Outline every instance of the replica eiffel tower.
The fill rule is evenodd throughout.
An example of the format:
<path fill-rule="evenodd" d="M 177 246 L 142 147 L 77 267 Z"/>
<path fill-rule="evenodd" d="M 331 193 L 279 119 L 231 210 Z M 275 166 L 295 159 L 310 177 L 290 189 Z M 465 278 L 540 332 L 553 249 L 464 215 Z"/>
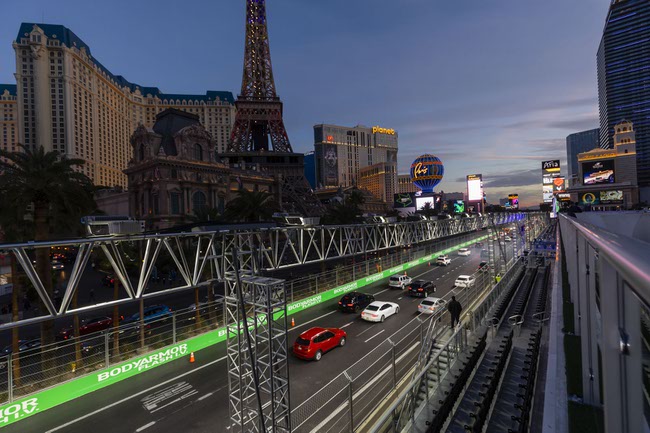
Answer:
<path fill-rule="evenodd" d="M 241 91 L 235 103 L 237 111 L 229 145 L 228 152 L 224 155 L 232 166 L 248 169 L 258 169 L 263 173 L 275 176 L 279 182 L 283 211 L 299 213 L 305 216 L 316 216 L 322 213 L 323 207 L 313 193 L 304 175 L 304 154 L 293 152 L 283 121 L 283 105 L 276 93 L 271 61 L 267 24 L 265 0 L 247 0 L 245 50 Z"/>

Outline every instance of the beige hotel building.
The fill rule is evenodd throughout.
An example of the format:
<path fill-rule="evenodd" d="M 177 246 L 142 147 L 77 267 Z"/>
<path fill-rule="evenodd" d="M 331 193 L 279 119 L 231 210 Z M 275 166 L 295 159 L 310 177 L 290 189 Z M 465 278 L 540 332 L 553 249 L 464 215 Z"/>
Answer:
<path fill-rule="evenodd" d="M 225 153 L 235 115 L 234 99 L 231 92 L 209 91 L 202 95 L 165 94 L 155 87 L 147 87 L 129 82 L 122 76 L 113 74 L 92 56 L 89 46 L 70 30 L 61 25 L 23 23 L 13 44 L 16 56 L 16 86 L 0 84 L 0 107 L 2 111 L 2 137 L 0 144 L 6 150 L 16 150 L 17 142 L 29 146 L 41 145 L 48 151 L 55 150 L 68 156 L 85 160 L 84 172 L 98 185 L 127 187 L 127 177 L 123 172 L 132 156 L 130 138 L 138 126 L 152 127 L 158 113 L 170 107 L 195 114 L 216 143 L 216 153 Z"/>

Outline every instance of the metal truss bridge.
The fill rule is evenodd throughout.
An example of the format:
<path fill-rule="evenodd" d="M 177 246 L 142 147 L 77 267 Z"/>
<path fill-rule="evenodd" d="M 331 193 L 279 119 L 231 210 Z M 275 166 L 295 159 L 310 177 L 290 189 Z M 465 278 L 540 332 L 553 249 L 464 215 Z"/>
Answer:
<path fill-rule="evenodd" d="M 32 285 L 45 306 L 44 315 L 0 325 L 0 330 L 72 314 L 159 296 L 173 292 L 208 286 L 216 281 L 224 281 L 227 273 L 239 271 L 261 272 L 293 267 L 417 244 L 495 226 L 517 223 L 528 226 L 540 223 L 548 217 L 542 213 L 500 213 L 471 218 L 395 223 L 383 223 L 337 226 L 293 226 L 240 230 L 219 230 L 182 233 L 95 237 L 54 241 L 0 244 L 0 255 L 8 255 L 24 285 Z M 105 272 L 113 276 L 119 284 L 121 295 L 119 299 L 73 308 L 73 299 L 78 290 L 84 273 L 92 272 L 102 263 Z M 57 295 L 50 284 L 44 284 L 51 276 L 49 266 L 37 263 L 37 250 L 50 249 L 50 254 L 67 250 L 73 264 L 64 281 L 59 284 L 60 291 Z M 177 277 L 166 287 L 153 288 L 149 282 L 162 272 L 171 272 Z M 237 251 L 238 270 L 234 264 L 233 251 Z"/>

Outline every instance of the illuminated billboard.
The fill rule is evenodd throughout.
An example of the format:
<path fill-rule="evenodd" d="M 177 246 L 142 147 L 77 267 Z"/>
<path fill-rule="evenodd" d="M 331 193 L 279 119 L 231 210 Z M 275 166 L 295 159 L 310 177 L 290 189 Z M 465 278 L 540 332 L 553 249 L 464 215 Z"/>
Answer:
<path fill-rule="evenodd" d="M 609 191 L 600 191 L 600 202 L 604 204 L 623 204 L 623 191 L 619 190 L 611 190 Z"/>
<path fill-rule="evenodd" d="M 454 202 L 454 213 L 464 213 L 465 211 L 465 204 L 463 200 L 457 200 L 455 201 Z"/>
<path fill-rule="evenodd" d="M 565 192 L 560 192 L 562 193 L 557 193 L 556 196 L 559 201 L 570 201 L 571 199 L 570 194 Z"/>
<path fill-rule="evenodd" d="M 466 180 L 467 178 L 468 201 L 472 202 L 473 201 L 479 201 L 483 200 L 482 175 L 483 174 L 473 174 L 471 175 L 467 175 Z"/>
<path fill-rule="evenodd" d="M 550 160 L 548 161 L 543 161 L 542 164 L 542 169 L 544 174 L 552 174 L 554 173 L 559 174 L 561 169 L 560 164 L 560 160 Z"/>
<path fill-rule="evenodd" d="M 394 201 L 393 208 L 406 208 L 415 207 L 415 201 L 414 197 L 415 193 L 402 193 L 398 194 L 394 194 Z"/>
<path fill-rule="evenodd" d="M 430 196 L 428 197 L 415 197 L 416 201 L 416 206 L 417 210 L 421 210 L 426 203 L 430 203 L 432 210 L 435 206 L 434 196 Z"/>
<path fill-rule="evenodd" d="M 587 205 L 596 205 L 600 203 L 600 196 L 598 192 L 593 193 L 589 192 L 587 193 L 581 193 L 579 194 L 579 198 L 580 204 Z"/>
<path fill-rule="evenodd" d="M 565 191 L 565 178 L 563 177 L 556 177 L 552 179 L 553 185 L 553 191 L 554 193 L 563 192 Z"/>
<path fill-rule="evenodd" d="M 599 161 L 582 162 L 583 185 L 590 185 L 599 184 L 614 183 L 615 179 L 614 160 L 603 160 Z"/>
<path fill-rule="evenodd" d="M 508 199 L 508 204 L 510 205 L 510 209 L 519 209 L 519 199 L 518 194 L 509 194 Z"/>
<path fill-rule="evenodd" d="M 545 182 L 543 185 L 543 202 L 546 203 L 551 203 L 553 200 L 553 188 L 552 179 L 551 182 L 547 183 Z M 547 178 L 550 179 L 552 178 Z"/>

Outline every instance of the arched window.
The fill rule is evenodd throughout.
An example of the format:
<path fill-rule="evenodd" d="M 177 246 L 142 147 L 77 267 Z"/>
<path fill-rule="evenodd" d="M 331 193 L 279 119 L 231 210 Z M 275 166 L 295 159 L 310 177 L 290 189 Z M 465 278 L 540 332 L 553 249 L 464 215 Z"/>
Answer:
<path fill-rule="evenodd" d="M 193 207 L 193 211 L 199 211 L 206 208 L 207 206 L 207 202 L 205 194 L 202 192 L 198 191 L 193 194 L 192 199 Z"/>
<path fill-rule="evenodd" d="M 194 159 L 201 161 L 203 160 L 202 154 L 203 156 L 203 150 L 201 145 L 197 143 L 197 144 L 194 145 Z"/>

